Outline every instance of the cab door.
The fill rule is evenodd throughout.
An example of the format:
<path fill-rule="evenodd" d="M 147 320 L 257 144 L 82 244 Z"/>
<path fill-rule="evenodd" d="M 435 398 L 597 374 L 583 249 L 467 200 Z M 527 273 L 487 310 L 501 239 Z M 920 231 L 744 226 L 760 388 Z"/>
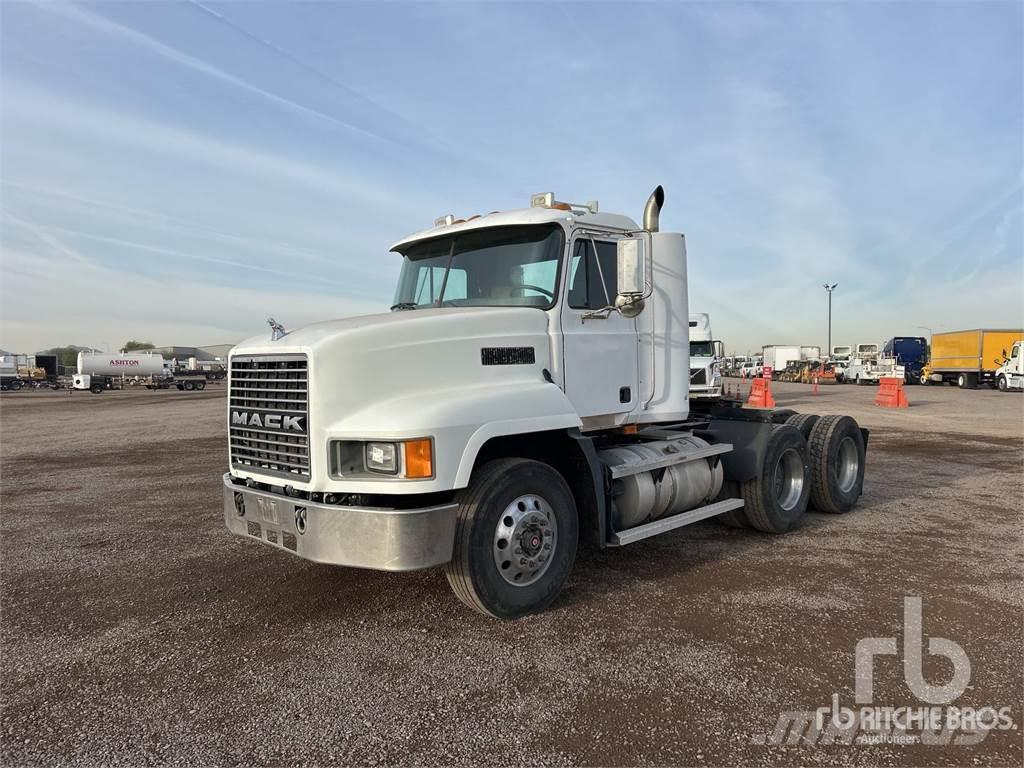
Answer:
<path fill-rule="evenodd" d="M 609 424 L 623 421 L 615 416 L 632 412 L 638 404 L 638 336 L 636 319 L 627 318 L 616 312 L 600 312 L 615 301 L 617 274 L 616 241 L 612 238 L 578 234 L 570 244 L 570 256 L 562 302 L 561 319 L 563 346 L 565 392 L 581 418 L 610 417 Z"/>

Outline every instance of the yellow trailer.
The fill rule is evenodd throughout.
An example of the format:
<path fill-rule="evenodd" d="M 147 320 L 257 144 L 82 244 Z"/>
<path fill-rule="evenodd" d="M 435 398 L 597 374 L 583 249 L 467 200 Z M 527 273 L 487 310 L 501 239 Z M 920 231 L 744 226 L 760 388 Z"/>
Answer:
<path fill-rule="evenodd" d="M 932 334 L 930 361 L 922 373 L 922 383 L 940 383 L 947 382 L 965 388 L 973 388 L 983 383 L 993 385 L 995 372 L 1000 366 L 1015 342 L 1024 338 L 1024 329 L 974 329 L 969 330 Z"/>

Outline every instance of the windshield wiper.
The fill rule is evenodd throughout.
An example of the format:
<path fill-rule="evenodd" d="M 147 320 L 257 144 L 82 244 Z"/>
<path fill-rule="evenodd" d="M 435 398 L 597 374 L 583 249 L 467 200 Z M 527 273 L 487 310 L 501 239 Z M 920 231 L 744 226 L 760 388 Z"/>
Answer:
<path fill-rule="evenodd" d="M 415 302 L 400 302 L 391 306 L 390 309 L 391 311 L 400 310 L 412 310 L 417 308 L 418 304 Z"/>

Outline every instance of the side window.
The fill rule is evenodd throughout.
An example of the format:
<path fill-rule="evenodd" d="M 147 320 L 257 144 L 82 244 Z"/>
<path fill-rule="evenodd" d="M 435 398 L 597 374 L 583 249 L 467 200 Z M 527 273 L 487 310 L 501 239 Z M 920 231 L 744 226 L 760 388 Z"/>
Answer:
<path fill-rule="evenodd" d="M 580 239 L 575 244 L 570 270 L 569 307 L 580 309 L 601 309 L 613 303 L 616 295 L 617 265 L 617 248 L 614 242 Z M 597 248 L 596 255 L 594 249 L 595 243 Z"/>

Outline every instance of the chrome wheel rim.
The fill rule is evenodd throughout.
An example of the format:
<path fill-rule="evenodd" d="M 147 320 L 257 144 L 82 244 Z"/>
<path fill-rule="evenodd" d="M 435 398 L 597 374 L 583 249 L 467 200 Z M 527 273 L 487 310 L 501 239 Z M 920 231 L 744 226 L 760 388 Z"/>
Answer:
<path fill-rule="evenodd" d="M 856 445 L 852 437 L 848 436 L 843 438 L 839 445 L 837 465 L 837 484 L 840 491 L 845 494 L 850 492 L 856 484 L 859 467 L 859 458 Z"/>
<path fill-rule="evenodd" d="M 793 448 L 788 448 L 780 457 L 775 468 L 774 477 L 774 488 L 777 501 L 784 511 L 790 511 L 798 505 L 803 489 L 804 481 L 803 462 L 799 452 Z"/>
<path fill-rule="evenodd" d="M 497 571 L 505 581 L 513 586 L 522 587 L 532 584 L 541 578 L 550 566 L 557 543 L 557 522 L 550 504 L 541 495 L 527 494 L 517 498 L 508 505 L 498 520 L 493 539 L 493 555 Z"/>

